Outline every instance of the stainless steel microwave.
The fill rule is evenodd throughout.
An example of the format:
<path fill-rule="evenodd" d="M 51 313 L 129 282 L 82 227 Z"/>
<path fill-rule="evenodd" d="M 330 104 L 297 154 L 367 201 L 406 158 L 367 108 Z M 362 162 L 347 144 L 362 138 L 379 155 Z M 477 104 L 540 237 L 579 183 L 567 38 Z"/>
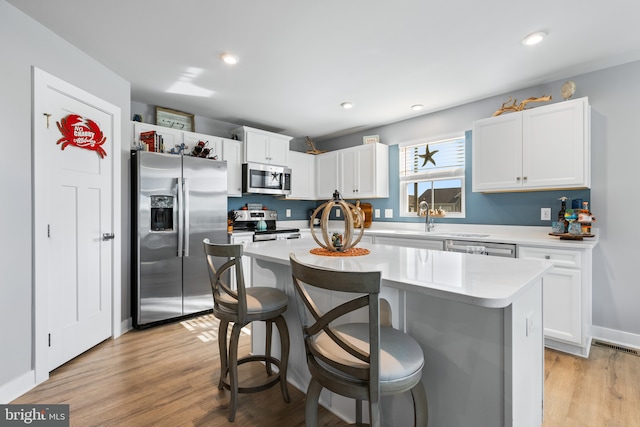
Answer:
<path fill-rule="evenodd" d="M 256 163 L 246 163 L 242 165 L 243 193 L 250 193 L 280 195 L 287 195 L 291 193 L 291 169 L 286 167 Z"/>

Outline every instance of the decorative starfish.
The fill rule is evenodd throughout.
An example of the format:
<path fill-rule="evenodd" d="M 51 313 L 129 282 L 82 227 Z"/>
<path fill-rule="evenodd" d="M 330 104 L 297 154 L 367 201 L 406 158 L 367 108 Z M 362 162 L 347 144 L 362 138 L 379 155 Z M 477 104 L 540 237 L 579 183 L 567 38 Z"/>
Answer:
<path fill-rule="evenodd" d="M 440 150 L 435 150 L 432 152 L 429 151 L 429 148 L 427 144 L 426 146 L 426 150 L 425 154 L 417 156 L 424 159 L 422 166 L 425 166 L 429 161 L 433 163 L 435 167 L 436 163 L 432 157 L 433 155 L 439 151 Z"/>

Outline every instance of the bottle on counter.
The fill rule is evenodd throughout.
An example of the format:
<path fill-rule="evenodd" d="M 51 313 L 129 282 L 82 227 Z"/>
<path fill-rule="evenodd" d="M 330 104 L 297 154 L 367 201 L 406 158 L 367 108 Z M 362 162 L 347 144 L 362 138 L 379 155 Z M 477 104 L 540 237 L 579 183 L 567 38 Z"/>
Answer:
<path fill-rule="evenodd" d="M 566 218 L 565 219 L 566 207 L 566 203 L 567 197 L 562 197 L 560 198 L 561 202 L 561 208 L 558 214 L 558 223 L 563 224 L 563 229 L 562 233 L 566 233 L 568 230 L 568 222 Z"/>
<path fill-rule="evenodd" d="M 593 215 L 589 210 L 589 202 L 582 202 L 582 209 L 579 215 L 579 219 L 581 223 L 581 234 L 591 234 L 591 227 L 592 225 L 590 221 L 593 219 Z"/>

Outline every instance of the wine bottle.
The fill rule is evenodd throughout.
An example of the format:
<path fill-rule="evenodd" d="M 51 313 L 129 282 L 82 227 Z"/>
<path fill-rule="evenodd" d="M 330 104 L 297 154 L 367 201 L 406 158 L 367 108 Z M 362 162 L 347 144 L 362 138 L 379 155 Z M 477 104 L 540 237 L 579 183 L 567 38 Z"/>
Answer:
<path fill-rule="evenodd" d="M 560 198 L 561 202 L 561 208 L 558 214 L 558 223 L 559 223 L 564 225 L 563 229 L 563 233 L 566 233 L 567 231 L 568 226 L 568 222 L 565 218 L 566 208 L 566 202 L 567 198 L 566 197 L 562 197 Z"/>

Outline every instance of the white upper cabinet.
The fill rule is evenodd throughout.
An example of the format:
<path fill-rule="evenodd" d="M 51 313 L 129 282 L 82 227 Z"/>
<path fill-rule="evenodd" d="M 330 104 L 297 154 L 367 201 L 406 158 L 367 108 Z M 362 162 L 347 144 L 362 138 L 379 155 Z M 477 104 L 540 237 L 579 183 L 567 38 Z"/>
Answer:
<path fill-rule="evenodd" d="M 161 126 L 153 125 L 137 122 L 132 122 L 133 134 L 133 140 L 136 144 L 140 142 L 140 133 L 144 132 L 153 131 L 162 136 L 164 143 L 165 152 L 170 152 L 172 148 L 179 146 L 183 143 L 186 145 L 185 154 L 190 155 L 193 149 L 200 141 L 204 142 L 206 148 L 210 150 L 208 156 L 211 159 L 222 160 L 227 162 L 227 196 L 238 197 L 242 196 L 242 142 L 221 137 L 178 130 Z"/>
<path fill-rule="evenodd" d="M 389 193 L 388 166 L 388 146 L 379 143 L 367 144 L 349 148 L 338 151 L 339 155 L 340 184 L 338 188 L 344 198 L 359 198 L 388 197 Z"/>
<path fill-rule="evenodd" d="M 315 200 L 316 196 L 315 185 L 315 176 L 316 162 L 315 155 L 294 151 L 290 151 L 288 155 L 289 165 L 292 171 L 291 186 L 291 193 L 285 197 L 288 199 Z"/>
<path fill-rule="evenodd" d="M 332 151 L 320 154 L 315 156 L 316 165 L 315 178 L 316 198 L 319 200 L 328 200 L 332 198 L 334 192 L 338 187 L 339 174 L 338 167 L 338 151 Z"/>
<path fill-rule="evenodd" d="M 219 160 L 222 160 L 222 139 L 224 138 L 191 132 L 184 132 L 184 142 L 187 147 L 186 153 L 192 153 L 193 148 L 200 142 L 204 142 L 204 148 L 209 150 L 208 158 Z"/>
<path fill-rule="evenodd" d="M 165 152 L 169 152 L 173 148 L 182 144 L 184 140 L 184 132 L 179 130 L 161 126 L 138 122 L 132 122 L 133 134 L 133 140 L 136 144 L 140 144 L 140 134 L 146 132 L 155 131 L 157 135 L 163 136 L 162 137 Z"/>
<path fill-rule="evenodd" d="M 533 190 L 590 188 L 590 108 L 586 97 L 484 119 L 474 122 L 472 148 L 472 186 L 474 192 L 524 191 Z"/>
<path fill-rule="evenodd" d="M 242 197 L 242 145 L 241 141 L 222 138 L 222 160 L 227 161 L 227 177 L 228 196 L 233 197 Z"/>
<path fill-rule="evenodd" d="M 288 160 L 289 144 L 291 137 L 254 128 L 244 126 L 234 130 L 233 133 L 237 134 L 239 138 L 244 144 L 244 154 L 243 158 L 245 163 L 250 162 L 263 163 L 282 166 L 289 166 Z"/>

